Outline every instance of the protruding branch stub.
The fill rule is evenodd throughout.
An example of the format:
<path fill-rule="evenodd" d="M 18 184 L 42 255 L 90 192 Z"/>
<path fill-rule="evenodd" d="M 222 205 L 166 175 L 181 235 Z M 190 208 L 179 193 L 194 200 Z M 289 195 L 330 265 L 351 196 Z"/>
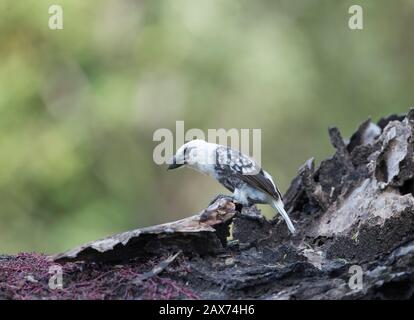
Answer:
<path fill-rule="evenodd" d="M 300 176 L 307 195 L 311 199 L 324 211 L 328 208 L 328 196 L 322 189 L 320 185 L 316 183 L 313 177 L 315 169 L 314 158 L 310 158 L 300 167 L 299 172 L 299 176 Z"/>
<path fill-rule="evenodd" d="M 339 130 L 337 127 L 332 127 L 330 128 L 329 129 L 329 134 L 331 142 L 331 143 L 337 151 L 336 155 L 337 155 L 338 159 L 342 162 L 343 166 L 349 170 L 347 171 L 353 171 L 354 169 L 350 155 L 347 148 L 347 144 L 345 143 Z"/>

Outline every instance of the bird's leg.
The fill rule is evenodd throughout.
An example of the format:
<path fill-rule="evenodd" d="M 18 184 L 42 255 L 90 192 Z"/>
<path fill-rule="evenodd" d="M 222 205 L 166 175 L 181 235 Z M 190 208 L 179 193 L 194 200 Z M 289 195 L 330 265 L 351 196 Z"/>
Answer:
<path fill-rule="evenodd" d="M 226 199 L 230 201 L 234 202 L 234 197 L 232 196 L 227 195 L 223 194 L 219 194 L 209 203 L 208 207 L 209 206 L 216 202 L 220 199 Z"/>

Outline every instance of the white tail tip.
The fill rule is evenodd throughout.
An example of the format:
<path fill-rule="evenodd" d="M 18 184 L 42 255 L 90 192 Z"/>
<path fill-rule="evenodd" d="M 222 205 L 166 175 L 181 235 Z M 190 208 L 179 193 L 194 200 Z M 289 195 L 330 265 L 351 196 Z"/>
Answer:
<path fill-rule="evenodd" d="M 295 232 L 295 228 L 292 222 L 289 217 L 284 208 L 283 202 L 280 200 L 273 200 L 271 203 L 272 207 L 279 212 L 285 221 L 291 233 L 294 234 Z"/>

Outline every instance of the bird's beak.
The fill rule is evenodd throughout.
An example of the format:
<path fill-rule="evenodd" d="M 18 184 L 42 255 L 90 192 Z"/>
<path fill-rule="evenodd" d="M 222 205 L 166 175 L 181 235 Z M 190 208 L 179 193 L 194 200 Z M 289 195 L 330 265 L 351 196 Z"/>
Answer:
<path fill-rule="evenodd" d="M 168 167 L 167 166 L 167 170 L 171 170 L 176 169 L 184 165 L 184 163 L 177 163 L 177 160 L 175 156 L 168 162 L 170 163 Z"/>

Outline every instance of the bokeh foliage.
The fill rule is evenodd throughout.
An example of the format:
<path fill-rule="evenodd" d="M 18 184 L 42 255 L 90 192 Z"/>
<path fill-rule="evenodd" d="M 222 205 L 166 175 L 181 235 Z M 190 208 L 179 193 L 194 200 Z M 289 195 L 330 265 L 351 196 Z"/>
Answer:
<path fill-rule="evenodd" d="M 313 155 L 319 161 L 332 152 L 327 136 L 327 126 L 337 125 L 348 137 L 359 123 L 371 115 L 375 120 L 386 114 L 404 112 L 413 104 L 414 0 L 359 0 L 364 10 L 364 31 L 351 31 L 348 27 L 348 7 L 356 1 L 302 0 L 255 1 L 241 0 L 170 0 L 166 1 L 104 0 L 84 1 L 0 0 L 0 249 L 2 253 L 35 250 L 45 252 L 59 251 L 83 242 L 126 229 L 167 221 L 199 211 L 216 194 L 225 190 L 209 178 L 187 170 L 167 173 L 164 167 L 154 165 L 152 133 L 159 128 L 175 128 L 175 120 L 184 120 L 187 128 L 262 128 L 262 165 L 276 177 L 281 190 L 285 191 L 300 165 Z M 62 4 L 64 12 L 64 30 L 49 30 L 48 25 L 48 7 L 53 4 Z"/>

